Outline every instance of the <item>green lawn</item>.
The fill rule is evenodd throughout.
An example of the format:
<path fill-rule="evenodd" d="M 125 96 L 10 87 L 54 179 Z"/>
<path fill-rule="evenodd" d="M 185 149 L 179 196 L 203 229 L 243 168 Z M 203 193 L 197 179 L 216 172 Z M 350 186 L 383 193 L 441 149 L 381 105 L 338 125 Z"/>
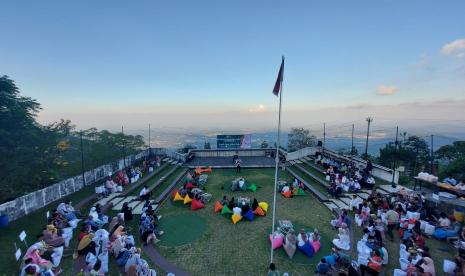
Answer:
<path fill-rule="evenodd" d="M 185 270 L 190 272 L 194 275 L 262 275 L 266 273 L 270 256 L 270 244 L 267 238 L 271 230 L 271 205 L 267 217 L 259 217 L 251 222 L 244 220 L 235 225 L 232 222 L 230 216 L 223 216 L 213 212 L 215 201 L 224 195 L 237 197 L 241 196 L 256 197 L 258 201 L 272 202 L 274 179 L 274 169 L 244 169 L 240 174 L 236 174 L 234 170 L 223 169 L 214 171 L 210 175 L 205 189 L 214 196 L 204 209 L 194 212 L 186 205 L 168 200 L 162 205 L 158 212 L 166 218 L 184 216 L 194 216 L 206 222 L 206 229 L 199 239 L 189 244 L 174 246 L 167 246 L 162 242 L 156 246 L 163 256 Z M 331 212 L 307 191 L 306 196 L 287 199 L 277 194 L 277 219 L 289 219 L 296 225 L 309 229 L 318 228 L 322 236 L 322 248 L 319 254 L 311 258 L 306 257 L 298 251 L 293 261 L 289 259 L 282 249 L 276 249 L 275 254 L 275 262 L 281 272 L 287 271 L 293 275 L 307 275 L 311 274 L 320 258 L 329 252 L 331 240 L 335 233 L 331 228 L 329 223 Z M 255 183 L 259 187 L 257 192 L 230 192 L 229 187 L 232 180 L 239 176 L 244 176 L 249 183 Z M 290 180 L 289 175 L 285 172 L 280 171 L 280 179 Z M 181 218 L 179 222 L 181 228 L 183 223 Z M 160 223 L 163 230 L 163 218 Z M 196 229 L 185 231 L 196 231 Z"/>

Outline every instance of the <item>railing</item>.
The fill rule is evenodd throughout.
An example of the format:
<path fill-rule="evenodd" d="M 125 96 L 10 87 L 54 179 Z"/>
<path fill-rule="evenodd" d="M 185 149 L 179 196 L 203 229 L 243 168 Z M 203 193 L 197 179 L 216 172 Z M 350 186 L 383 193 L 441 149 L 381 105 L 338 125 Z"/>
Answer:
<path fill-rule="evenodd" d="M 82 175 L 78 175 L 61 181 L 57 183 L 42 189 L 17 198 L 13 200 L 0 205 L 0 214 L 7 214 L 11 221 L 18 219 L 53 202 L 71 194 L 84 188 L 84 184 Z M 125 168 L 125 164 L 133 164 L 149 155 L 149 150 L 144 150 L 142 152 L 128 156 L 115 162 L 103 165 L 84 173 L 86 186 L 91 185 L 103 179 L 110 174 L 113 174 Z"/>

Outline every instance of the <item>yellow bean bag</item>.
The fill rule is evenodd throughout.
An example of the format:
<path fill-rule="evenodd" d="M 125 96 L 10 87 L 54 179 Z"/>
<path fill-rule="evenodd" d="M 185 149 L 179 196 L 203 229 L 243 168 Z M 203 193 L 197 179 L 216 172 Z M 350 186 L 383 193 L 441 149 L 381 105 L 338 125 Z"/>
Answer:
<path fill-rule="evenodd" d="M 233 214 L 231 218 L 232 218 L 233 223 L 235 224 L 241 220 L 242 218 L 242 216 L 236 213 L 234 214 Z"/>
<path fill-rule="evenodd" d="M 268 203 L 264 202 L 260 202 L 259 205 L 260 208 L 266 213 L 268 209 Z"/>
<path fill-rule="evenodd" d="M 186 195 L 184 199 L 184 204 L 187 204 L 192 202 L 192 199 L 188 196 L 190 195 Z"/>
<path fill-rule="evenodd" d="M 175 193 L 173 201 L 182 201 L 185 199 L 178 193 L 180 192 L 176 192 L 176 195 Z"/>

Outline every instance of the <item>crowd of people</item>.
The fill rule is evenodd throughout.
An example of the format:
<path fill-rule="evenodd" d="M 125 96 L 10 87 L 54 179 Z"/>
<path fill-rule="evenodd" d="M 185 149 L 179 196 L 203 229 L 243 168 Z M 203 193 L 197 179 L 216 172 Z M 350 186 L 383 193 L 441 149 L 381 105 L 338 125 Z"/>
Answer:
<path fill-rule="evenodd" d="M 338 161 L 328 156 L 322 154 L 318 154 L 315 159 L 315 164 L 322 166 L 325 171 L 325 178 L 330 184 L 328 191 L 332 196 L 336 198 L 344 192 L 358 192 L 362 187 L 373 188 L 376 182 L 374 178 L 371 174 L 373 167 L 372 163 L 369 160 L 365 168 L 360 168 L 355 165 L 355 163 L 344 161 Z"/>
<path fill-rule="evenodd" d="M 28 248 L 22 260 L 20 276 L 32 275 L 51 276 L 60 274 L 64 271 L 59 267 L 63 257 L 72 256 L 76 263 L 83 259 L 80 275 L 105 275 L 108 271 L 108 257 L 113 256 L 116 262 L 127 275 L 139 275 L 150 276 L 155 275 L 155 271 L 150 269 L 146 261 L 141 258 L 141 249 L 136 247 L 135 238 L 127 232 L 131 230 L 125 226 L 125 222 L 133 219 L 132 211 L 127 202 L 123 204 L 121 212 L 110 220 L 104 213 L 101 204 L 96 204 L 91 207 L 87 217 L 74 208 L 70 199 L 59 204 L 56 209 L 51 211 L 45 227 L 37 237 L 37 241 Z M 153 171 L 154 166 L 160 166 L 161 160 L 158 156 L 150 160 L 145 160 L 138 166 L 119 171 L 114 177 L 108 176 L 103 185 L 105 194 L 121 192 L 125 186 L 135 181 L 142 175 L 142 171 Z M 150 203 L 150 196 L 141 196 L 146 200 L 140 220 L 139 234 L 142 244 L 159 241 L 158 237 L 164 233 L 158 229 L 158 220 L 162 217 L 155 214 Z M 77 238 L 78 245 L 76 249 L 70 248 L 70 242 L 73 238 L 74 229 L 80 229 Z"/>

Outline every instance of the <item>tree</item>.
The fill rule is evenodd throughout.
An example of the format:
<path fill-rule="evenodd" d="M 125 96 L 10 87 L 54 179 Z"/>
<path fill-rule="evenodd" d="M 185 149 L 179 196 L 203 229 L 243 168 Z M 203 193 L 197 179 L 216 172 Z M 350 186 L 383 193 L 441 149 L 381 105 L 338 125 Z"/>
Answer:
<path fill-rule="evenodd" d="M 269 145 L 267 141 L 265 140 L 263 140 L 260 146 L 262 149 L 265 149 L 269 147 Z"/>
<path fill-rule="evenodd" d="M 310 135 L 310 131 L 302 128 L 292 128 L 289 134 L 288 135 L 288 148 L 289 152 L 291 152 L 307 147 L 315 146 L 316 144 L 316 138 L 314 135 Z"/>
<path fill-rule="evenodd" d="M 435 157 L 439 158 L 437 159 L 442 159 L 447 162 L 451 162 L 458 159 L 465 158 L 465 141 L 456 141 L 451 145 L 445 145 L 439 148 L 435 153 Z"/>
<path fill-rule="evenodd" d="M 465 141 L 456 141 L 451 145 L 445 145 L 439 148 L 435 153 L 435 157 L 443 161 L 444 164 L 440 166 L 439 172 L 439 176 L 442 178 L 450 175 L 457 179 L 465 180 Z"/>
<path fill-rule="evenodd" d="M 380 155 L 377 162 L 384 166 L 389 167 L 393 166 L 394 160 L 399 165 L 405 166 L 411 173 L 411 175 L 416 175 L 417 171 L 421 169 L 428 164 L 429 160 L 429 147 L 427 143 L 423 138 L 416 136 L 409 136 L 408 138 L 403 140 L 398 143 L 397 150 L 394 142 L 387 143 L 384 147 L 380 149 Z"/>

